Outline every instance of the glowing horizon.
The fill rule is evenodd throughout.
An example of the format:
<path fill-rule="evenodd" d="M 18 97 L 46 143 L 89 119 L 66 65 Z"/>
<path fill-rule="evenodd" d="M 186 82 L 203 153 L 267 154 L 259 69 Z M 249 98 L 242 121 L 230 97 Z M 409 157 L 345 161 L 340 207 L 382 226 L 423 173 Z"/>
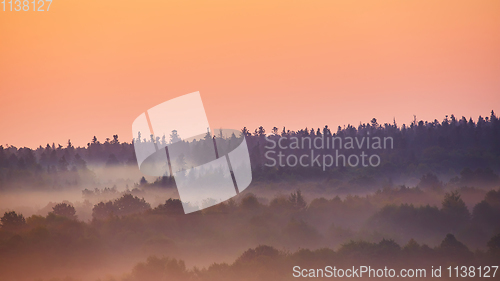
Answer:
<path fill-rule="evenodd" d="M 85 146 L 95 134 L 100 141 L 117 133 L 123 142 L 132 140 L 131 124 L 135 117 L 149 108 L 167 100 L 199 90 L 212 128 L 248 128 L 252 130 L 262 125 L 269 133 L 273 126 L 295 130 L 328 125 L 334 130 L 340 125 L 365 123 L 376 117 L 380 123 L 410 123 L 414 116 L 425 121 L 442 120 L 445 115 L 477 119 L 478 115 L 489 116 L 491 110 L 500 111 L 500 32 L 500 1 L 377 1 L 253 1 L 249 2 L 219 1 L 188 3 L 184 1 L 103 1 L 91 0 L 83 2 L 54 0 L 49 12 L 0 12 L 1 143 L 35 148 L 46 143 L 66 144 L 69 138 L 75 146 Z"/>

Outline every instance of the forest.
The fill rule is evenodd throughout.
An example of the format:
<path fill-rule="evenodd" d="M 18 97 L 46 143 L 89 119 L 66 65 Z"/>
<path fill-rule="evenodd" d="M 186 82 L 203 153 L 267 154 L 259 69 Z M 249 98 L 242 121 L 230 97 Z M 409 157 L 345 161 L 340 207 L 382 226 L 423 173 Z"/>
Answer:
<path fill-rule="evenodd" d="M 135 160 L 134 145 L 141 141 L 170 143 L 182 137 L 173 132 L 169 137 L 137 136 L 129 142 L 121 142 L 116 134 L 102 142 L 95 137 L 84 147 L 75 147 L 69 139 L 66 145 L 47 144 L 34 149 L 9 145 L 0 147 L 0 280 L 66 281 L 205 280 L 288 280 L 293 278 L 293 267 L 311 268 L 364 266 L 402 268 L 428 268 L 454 266 L 500 266 L 500 121 L 493 111 L 488 117 L 458 119 L 454 115 L 430 122 L 413 120 L 410 125 L 380 124 L 374 119 L 358 126 L 307 128 L 295 131 L 274 127 L 268 133 L 262 126 L 253 131 L 243 128 L 239 136 L 219 137 L 217 131 L 189 144 L 194 155 L 198 145 L 220 138 L 230 146 L 231 139 L 245 137 L 252 165 L 253 182 L 244 192 L 225 202 L 185 216 L 173 176 L 154 177 L 142 175 Z M 382 163 L 375 167 L 286 167 L 265 165 L 269 140 L 312 137 L 392 137 L 394 148 L 378 150 Z M 328 148 L 314 149 L 318 153 L 331 153 Z M 289 145 L 282 152 L 291 153 Z"/>
<path fill-rule="evenodd" d="M 277 196 L 265 204 L 251 193 L 193 214 L 184 215 L 179 199 L 170 199 L 154 208 L 137 196 L 125 194 L 117 199 L 97 204 L 92 209 L 93 219 L 86 222 L 79 220 L 75 208 L 68 203 L 57 203 L 46 216 L 34 215 L 26 218 L 14 211 L 7 212 L 1 217 L 0 242 L 0 279 L 5 280 L 287 280 L 291 278 L 291 267 L 298 265 L 302 267 L 369 265 L 382 267 L 388 264 L 393 268 L 444 266 L 458 265 L 477 266 L 496 266 L 500 260 L 500 189 L 486 192 L 483 198 L 469 210 L 458 191 L 445 193 L 439 206 L 424 205 L 427 196 L 437 196 L 433 192 L 401 187 L 396 189 L 386 189 L 371 195 L 327 199 L 322 197 L 307 201 L 299 190 L 287 196 Z M 395 203 L 395 201 L 408 202 L 410 197 L 415 203 Z M 189 268 L 183 260 L 189 260 Z"/>
<path fill-rule="evenodd" d="M 333 132 L 327 125 L 323 128 L 306 128 L 295 131 L 273 127 L 268 134 L 262 126 L 252 132 L 245 127 L 239 133 L 246 138 L 251 160 L 254 181 L 270 182 L 296 180 L 325 181 L 337 188 L 342 188 L 341 182 L 367 182 L 380 188 L 382 183 L 387 180 L 404 184 L 410 178 L 419 178 L 426 173 L 433 173 L 447 180 L 455 179 L 461 172 L 470 173 L 464 184 L 495 184 L 491 172 L 500 170 L 500 120 L 492 110 L 490 117 L 479 116 L 476 121 L 463 117 L 459 119 L 453 115 L 445 117 L 441 122 L 437 120 L 430 122 L 413 120 L 410 125 L 393 123 L 378 124 L 376 117 L 367 123 L 363 123 L 356 127 L 351 125 L 339 127 Z M 129 142 L 120 142 L 118 134 L 101 142 L 94 136 L 85 147 L 74 147 L 70 140 L 64 145 L 51 143 L 34 149 L 24 147 L 18 148 L 12 145 L 0 146 L 0 189 L 23 188 L 49 189 L 66 188 L 85 184 L 96 185 L 103 180 L 96 177 L 94 168 L 107 168 L 126 167 L 138 170 L 134 150 L 134 143 L 149 142 L 169 143 L 180 138 L 175 131 L 169 136 L 156 137 L 138 135 Z M 331 167 L 325 171 L 318 167 L 267 167 L 265 154 L 268 143 L 266 137 L 275 141 L 282 137 L 289 139 L 295 137 L 299 139 L 312 136 L 339 137 L 367 137 L 392 138 L 393 148 L 378 150 L 382 163 L 376 167 Z M 131 185 L 136 182 L 137 178 L 129 178 L 121 175 L 122 180 Z M 205 139 L 211 140 L 219 137 L 215 128 L 213 136 L 208 132 Z M 165 181 L 157 178 L 158 187 L 164 185 Z M 318 153 L 329 153 L 328 149 L 321 149 Z M 196 142 L 191 149 L 196 150 Z"/>

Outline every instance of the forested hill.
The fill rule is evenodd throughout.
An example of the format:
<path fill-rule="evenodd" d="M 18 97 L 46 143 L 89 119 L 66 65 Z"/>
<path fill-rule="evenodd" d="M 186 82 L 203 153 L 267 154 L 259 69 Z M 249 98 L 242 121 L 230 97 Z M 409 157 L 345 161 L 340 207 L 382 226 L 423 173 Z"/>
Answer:
<path fill-rule="evenodd" d="M 246 136 L 251 161 L 254 181 L 289 179 L 299 180 L 306 179 L 329 179 L 333 178 L 356 179 L 365 177 L 397 179 L 403 177 L 419 177 L 430 174 L 443 175 L 449 178 L 460 176 L 473 181 L 479 178 L 483 181 L 496 182 L 498 178 L 495 173 L 500 169 L 500 121 L 493 111 L 487 118 L 479 116 L 476 120 L 452 116 L 447 116 L 441 121 L 413 121 L 410 125 L 391 123 L 379 124 L 375 118 L 368 123 L 357 126 L 348 125 L 334 129 L 327 126 L 323 128 L 306 128 L 296 131 L 275 127 L 269 130 L 262 127 L 257 128 L 253 132 L 245 127 L 240 134 Z M 71 174 L 75 175 L 75 181 L 83 181 L 93 167 L 124 167 L 137 168 L 133 143 L 157 141 L 167 143 L 173 138 L 183 137 L 173 132 L 171 136 L 141 138 L 137 137 L 129 142 L 121 142 L 117 134 L 101 142 L 95 137 L 84 147 L 74 147 L 69 139 L 65 145 L 51 143 L 34 149 L 26 148 L 18 148 L 12 145 L 0 146 L 0 188 L 6 188 L 14 182 L 35 183 L 40 186 L 55 184 L 54 175 L 65 175 L 66 183 Z M 380 157 L 380 163 L 375 166 L 366 167 L 359 165 L 353 168 L 348 165 L 334 165 L 330 167 L 307 167 L 284 165 L 270 165 L 271 154 L 266 155 L 273 143 L 277 143 L 281 139 L 287 139 L 280 144 L 287 144 L 284 148 L 276 147 L 286 155 L 310 153 L 311 150 L 317 153 L 334 155 L 340 151 L 332 148 L 301 147 L 295 150 L 290 144 L 295 141 L 303 143 L 303 139 L 325 138 L 323 139 L 341 138 L 344 142 L 350 138 L 364 138 L 391 138 L 391 146 L 380 149 L 367 148 L 341 149 L 340 153 L 354 154 L 358 155 L 364 151 L 369 155 L 376 154 Z M 207 135 L 204 141 L 211 141 L 212 135 Z M 218 138 L 216 129 L 214 138 Z"/>

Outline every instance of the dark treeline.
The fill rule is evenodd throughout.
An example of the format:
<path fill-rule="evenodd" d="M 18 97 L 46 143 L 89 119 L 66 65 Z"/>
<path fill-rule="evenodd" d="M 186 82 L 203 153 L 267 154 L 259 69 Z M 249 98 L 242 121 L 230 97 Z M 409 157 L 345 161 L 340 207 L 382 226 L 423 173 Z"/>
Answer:
<path fill-rule="evenodd" d="M 244 127 L 240 134 L 246 136 L 251 160 L 254 181 L 297 180 L 306 179 L 340 181 L 380 182 L 384 179 L 392 181 L 402 181 L 409 177 L 420 177 L 429 173 L 436 174 L 450 179 L 462 173 L 471 178 L 481 178 L 482 184 L 496 184 L 496 178 L 492 174 L 500 169 L 500 121 L 493 111 L 489 117 L 479 117 L 476 121 L 463 117 L 459 119 L 452 115 L 441 121 L 414 121 L 409 125 L 379 124 L 375 118 L 368 123 L 361 124 L 357 127 L 350 125 L 332 130 L 327 126 L 323 128 L 306 128 L 296 131 L 274 128 L 269 133 L 262 126 L 252 132 Z M 155 138 L 138 136 L 131 142 L 121 142 L 116 134 L 102 142 L 95 137 L 84 147 L 74 147 L 70 141 L 65 145 L 48 144 L 34 149 L 9 146 L 0 146 L 0 188 L 8 188 L 16 184 L 28 184 L 38 186 L 60 186 L 75 185 L 86 182 L 95 182 L 90 167 L 113 167 L 126 165 L 137 169 L 133 142 L 154 142 L 169 143 L 180 139 L 176 132 L 172 132 L 168 141 L 166 136 Z M 286 138 L 286 148 L 277 150 L 286 153 L 307 153 L 306 149 L 295 150 L 290 147 L 295 137 L 300 143 L 303 138 L 314 138 L 321 137 L 327 139 L 332 137 L 347 138 L 391 138 L 392 148 L 376 149 L 370 146 L 365 152 L 380 155 L 381 163 L 375 167 L 366 167 L 332 166 L 323 171 L 322 167 L 279 167 L 269 167 L 269 159 L 264 156 L 271 144 L 265 137 L 276 142 L 281 138 Z M 318 154 L 336 154 L 333 148 L 313 149 Z M 341 153 L 359 154 L 364 148 L 342 149 Z M 195 142 L 191 149 L 195 155 L 197 146 Z M 210 134 L 206 139 L 200 141 L 212 141 Z M 214 138 L 218 138 L 216 129 Z M 170 181 L 163 179 L 165 183 Z"/>
<path fill-rule="evenodd" d="M 410 125 L 378 124 L 375 118 L 368 123 L 331 130 L 328 126 L 291 131 L 274 127 L 269 133 L 262 126 L 251 132 L 244 127 L 239 133 L 226 136 L 208 133 L 203 139 L 187 142 L 174 131 L 171 135 L 157 138 L 137 136 L 132 142 L 121 142 L 117 135 L 102 142 L 95 137 L 86 147 L 74 147 L 69 140 L 65 146 L 52 144 L 33 149 L 0 146 L 0 188 L 5 198 L 0 223 L 0 280 L 79 280 L 133 281 L 140 280 L 291 280 L 293 266 L 310 267 L 366 265 L 400 267 L 419 267 L 459 265 L 498 265 L 500 251 L 500 121 L 492 111 L 491 116 L 474 120 L 450 116 L 439 122 L 413 121 Z M 189 168 L 188 159 L 202 155 L 203 148 L 215 143 L 229 152 L 243 137 L 247 140 L 254 182 L 243 193 L 228 201 L 185 216 L 172 176 L 142 177 L 136 163 L 134 145 L 156 142 L 163 145 L 176 142 L 183 150 L 182 159 L 172 159 L 182 168 Z M 268 151 L 290 155 L 309 154 L 324 155 L 368 153 L 380 155 L 381 163 L 375 167 L 356 166 L 306 167 L 287 165 L 269 167 Z M 337 139 L 339 147 L 302 147 L 302 143 L 317 139 Z M 349 138 L 372 138 L 372 146 L 345 148 Z M 374 147 L 377 139 L 391 139 L 391 147 Z M 34 190 L 54 190 L 59 192 L 30 192 Z M 22 206 L 39 203 L 30 210 Z M 51 199 L 60 193 L 65 198 Z M 48 198 L 32 200 L 44 195 Z M 15 192 L 24 189 L 29 192 Z"/>
<path fill-rule="evenodd" d="M 154 208 L 140 198 L 127 193 L 118 199 L 93 205 L 93 221 L 86 222 L 79 220 L 74 207 L 67 203 L 58 203 L 47 216 L 34 215 L 26 218 L 13 210 L 3 214 L 0 221 L 0 280 L 48 280 L 52 277 L 87 276 L 81 280 L 89 280 L 88 272 L 104 272 L 113 265 L 154 255 L 165 258 L 150 257 L 145 263 L 122 268 L 128 274 L 115 280 L 288 280 L 293 266 L 298 265 L 304 268 L 331 265 L 351 267 L 355 265 L 389 266 L 395 268 L 413 266 L 497 265 L 500 257 L 500 190 L 487 191 L 482 200 L 469 209 L 457 191 L 444 194 L 440 206 L 386 203 L 395 198 L 401 199 L 419 197 L 426 202 L 425 195 L 434 191 L 422 191 L 417 188 L 401 188 L 381 191 L 364 197 L 354 196 L 314 199 L 308 202 L 300 191 L 275 197 L 267 203 L 250 193 L 195 213 L 184 216 L 180 200 L 171 199 Z M 205 258 L 211 263 L 224 257 L 235 257 L 244 251 L 233 263 L 216 263 L 204 269 L 187 270 L 181 259 Z"/>
<path fill-rule="evenodd" d="M 448 279 L 449 273 L 456 274 L 455 264 L 468 263 L 465 269 L 459 266 L 458 276 L 465 274 L 470 275 L 467 279 L 480 280 L 498 275 L 496 263 L 500 260 L 500 235 L 492 238 L 488 244 L 488 250 L 484 252 L 472 252 L 452 235 L 448 234 L 438 246 L 431 248 L 426 245 L 421 245 L 414 240 L 410 240 L 407 244 L 401 246 L 393 241 L 384 239 L 377 243 L 361 241 L 351 241 L 343 245 L 336 251 L 329 248 L 323 248 L 315 250 L 303 249 L 294 252 L 282 251 L 271 246 L 263 245 L 247 250 L 231 263 L 215 263 L 208 267 L 188 269 L 183 260 L 167 257 L 149 256 L 145 262 L 141 262 L 134 266 L 130 272 L 120 277 L 109 276 L 96 281 L 162 281 L 166 280 L 187 281 L 226 281 L 240 280 L 244 281 L 293 280 L 297 277 L 322 278 L 343 277 L 352 275 L 352 269 L 356 272 L 353 276 L 360 280 L 369 280 L 377 277 L 377 273 L 383 277 L 394 276 L 397 280 L 402 269 L 405 274 L 411 277 L 416 277 L 420 280 L 431 279 L 431 270 L 440 268 L 441 277 Z M 63 279 L 55 278 L 49 281 L 76 281 L 81 280 L 67 277 Z M 481 267 L 483 277 L 479 277 L 478 272 L 471 272 L 471 268 Z M 387 268 L 387 273 L 377 272 L 377 270 Z M 364 265 L 353 267 L 353 263 Z M 391 262 L 391 267 L 387 267 L 387 262 Z"/>
<path fill-rule="evenodd" d="M 357 279 L 366 280 L 376 277 L 376 270 L 385 268 L 394 269 L 394 276 L 399 275 L 400 269 L 408 270 L 420 280 L 431 277 L 431 269 L 441 267 L 441 273 L 446 279 L 450 271 L 447 267 L 451 266 L 453 275 L 455 264 L 467 263 L 466 271 L 468 275 L 470 267 L 480 266 L 492 270 L 487 276 L 492 277 L 496 268 L 496 264 L 500 259 L 500 235 L 493 237 L 488 243 L 488 250 L 484 252 L 472 252 L 452 235 L 448 233 L 438 246 L 432 248 L 424 244 L 422 245 L 412 239 L 406 244 L 401 246 L 392 240 L 383 239 L 377 243 L 362 241 L 351 241 L 342 245 L 336 252 L 328 247 L 315 250 L 303 249 L 293 252 L 281 251 L 271 246 L 262 245 L 249 249 L 242 254 L 232 263 L 216 263 L 206 268 L 188 270 L 183 261 L 174 258 L 151 256 L 147 260 L 134 266 L 130 273 L 121 278 L 108 277 L 105 281 L 134 281 L 185 280 L 200 281 L 243 280 L 247 281 L 262 280 L 293 280 L 301 274 L 301 277 L 319 278 L 344 277 L 347 269 L 353 269 L 352 263 L 368 267 L 362 274 L 361 269 L 357 271 Z M 478 273 L 470 274 L 480 280 Z M 371 269 L 375 270 L 371 274 L 367 271 Z M 334 273 L 333 268 L 339 270 Z M 358 269 L 362 266 L 354 266 Z M 389 272 L 385 277 L 390 276 Z M 388 262 L 391 266 L 387 267 Z M 425 269 L 425 273 L 421 269 Z"/>

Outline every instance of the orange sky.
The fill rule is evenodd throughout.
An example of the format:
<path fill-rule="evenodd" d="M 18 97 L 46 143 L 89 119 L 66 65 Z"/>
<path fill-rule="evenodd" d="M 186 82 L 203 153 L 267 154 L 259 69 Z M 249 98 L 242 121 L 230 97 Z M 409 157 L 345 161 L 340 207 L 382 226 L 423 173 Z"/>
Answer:
<path fill-rule="evenodd" d="M 54 142 L 65 145 L 69 138 L 75 145 L 85 145 L 95 135 L 101 140 L 117 133 L 122 141 L 131 141 L 131 122 L 142 112 L 166 100 L 195 91 L 200 91 L 211 126 L 237 129 L 262 125 L 269 130 L 274 126 L 295 129 L 328 125 L 336 129 L 337 125 L 366 123 L 375 116 L 381 122 L 391 122 L 394 116 L 399 124 L 411 122 L 415 113 L 422 120 L 442 119 L 445 114 L 472 116 L 488 115 L 492 109 L 500 111 L 500 1 L 308 1 L 214 0 L 194 1 L 54 0 L 49 12 L 0 12 L 0 144 L 34 147 Z"/>

